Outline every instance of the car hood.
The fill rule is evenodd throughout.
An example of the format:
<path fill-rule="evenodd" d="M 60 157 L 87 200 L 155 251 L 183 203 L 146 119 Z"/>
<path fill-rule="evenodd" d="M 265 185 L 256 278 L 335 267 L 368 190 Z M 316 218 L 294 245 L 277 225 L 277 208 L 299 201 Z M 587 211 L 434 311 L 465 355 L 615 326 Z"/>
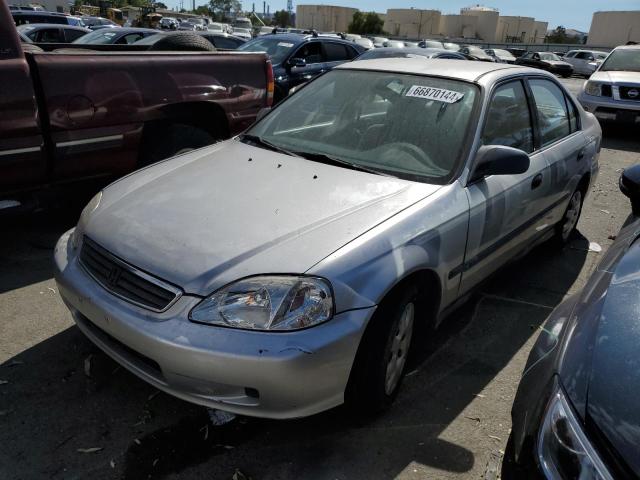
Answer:
<path fill-rule="evenodd" d="M 637 349 L 640 343 L 640 244 L 635 244 L 624 256 L 615 270 L 603 305 L 599 323 L 594 342 L 594 347 L 587 401 L 587 413 L 620 455 L 634 471 L 640 477 L 640 403 L 638 399 L 640 395 L 640 356 Z"/>
<path fill-rule="evenodd" d="M 640 444 L 640 404 L 637 399 L 640 394 L 640 357 L 637 352 L 640 338 L 640 242 L 629 244 L 635 240 L 640 222 L 635 221 L 620 235 L 594 274 L 585 287 L 577 303 L 565 342 L 559 373 L 564 387 L 578 413 L 586 424 L 593 440 L 603 436 L 635 474 L 640 476 L 640 456 L 637 449 Z"/>
<path fill-rule="evenodd" d="M 251 146 L 234 139 L 163 162 L 130 175 L 106 188 L 100 204 L 85 224 L 85 234 L 114 254 L 135 266 L 181 287 L 188 293 L 206 295 L 229 282 L 250 275 L 265 273 L 302 273 L 353 239 L 397 213 L 438 190 L 439 186 L 408 181 L 319 163 Z"/>
<path fill-rule="evenodd" d="M 544 60 L 542 61 L 550 65 L 558 67 L 572 67 L 572 65 L 567 62 L 563 61 L 551 60 Z"/>
<path fill-rule="evenodd" d="M 615 84 L 624 83 L 635 83 L 640 84 L 640 72 L 622 71 L 595 71 L 588 80 L 604 82 Z"/>

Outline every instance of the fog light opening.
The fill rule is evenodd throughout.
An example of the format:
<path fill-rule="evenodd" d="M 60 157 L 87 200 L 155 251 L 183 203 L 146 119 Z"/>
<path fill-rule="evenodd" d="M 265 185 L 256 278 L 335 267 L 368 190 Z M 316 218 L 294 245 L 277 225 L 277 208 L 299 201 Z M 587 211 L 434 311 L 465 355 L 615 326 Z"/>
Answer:
<path fill-rule="evenodd" d="M 257 389 L 249 387 L 245 387 L 245 395 L 251 398 L 253 398 L 258 399 L 260 395 Z"/>

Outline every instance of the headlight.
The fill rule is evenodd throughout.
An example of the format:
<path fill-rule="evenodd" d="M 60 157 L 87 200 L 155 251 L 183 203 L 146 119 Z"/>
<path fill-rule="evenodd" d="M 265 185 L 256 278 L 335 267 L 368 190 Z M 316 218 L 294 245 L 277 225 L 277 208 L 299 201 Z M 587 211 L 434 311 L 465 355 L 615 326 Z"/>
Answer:
<path fill-rule="evenodd" d="M 223 288 L 206 298 L 191 311 L 190 317 L 192 321 L 222 326 L 246 329 L 276 331 L 285 331 L 301 329 L 322 323 L 330 319 L 333 313 L 333 300 L 330 286 L 327 281 L 315 277 L 270 275 L 252 277 L 240 280 Z"/>
<path fill-rule="evenodd" d="M 547 478 L 551 479 L 614 480 L 611 476 L 584 433 L 560 387 L 552 397 L 547 407 L 544 420 L 538 438 L 537 452 L 540 464 Z"/>
<path fill-rule="evenodd" d="M 588 95 L 597 96 L 601 96 L 601 85 L 598 83 L 590 81 L 587 81 L 585 85 L 585 91 Z"/>
<path fill-rule="evenodd" d="M 72 246 L 75 249 L 79 247 L 85 229 L 86 223 L 90 214 L 97 209 L 100 203 L 102 196 L 102 191 L 100 191 L 91 199 L 82 211 L 78 222 L 75 229 L 72 234 L 71 238 L 70 238 Z"/>

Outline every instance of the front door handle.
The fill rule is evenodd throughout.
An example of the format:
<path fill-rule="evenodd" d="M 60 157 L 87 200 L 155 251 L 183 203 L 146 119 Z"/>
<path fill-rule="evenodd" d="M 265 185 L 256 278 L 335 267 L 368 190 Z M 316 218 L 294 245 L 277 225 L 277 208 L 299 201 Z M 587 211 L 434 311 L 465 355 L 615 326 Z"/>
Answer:
<path fill-rule="evenodd" d="M 542 184 L 543 177 L 542 174 L 537 174 L 533 179 L 531 184 L 531 188 L 532 190 L 537 188 L 538 187 Z"/>
<path fill-rule="evenodd" d="M 578 154 L 577 157 L 577 159 L 578 161 L 585 157 L 585 149 L 581 149 Z"/>

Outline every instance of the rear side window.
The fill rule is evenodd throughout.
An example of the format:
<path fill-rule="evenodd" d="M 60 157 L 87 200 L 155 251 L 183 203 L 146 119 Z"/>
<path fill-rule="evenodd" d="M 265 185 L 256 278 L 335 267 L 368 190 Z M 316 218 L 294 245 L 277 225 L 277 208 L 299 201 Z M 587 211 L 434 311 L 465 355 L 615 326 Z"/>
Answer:
<path fill-rule="evenodd" d="M 593 60 L 593 58 L 594 58 L 592 54 L 588 52 L 579 52 L 576 56 L 577 59 L 588 60 Z"/>
<path fill-rule="evenodd" d="M 48 28 L 37 31 L 35 37 L 31 37 L 35 42 L 40 43 L 64 43 L 64 39 L 61 35 L 60 29 L 56 28 L 50 29 Z"/>
<path fill-rule="evenodd" d="M 228 38 L 222 37 L 212 36 L 207 38 L 213 43 L 216 48 L 227 49 L 235 49 L 244 42 Z"/>
<path fill-rule="evenodd" d="M 557 141 L 570 134 L 571 130 L 569 116 L 567 111 L 565 95 L 558 86 L 548 80 L 540 79 L 531 79 L 529 82 L 535 103 L 541 138 L 541 145 L 545 146 Z"/>
<path fill-rule="evenodd" d="M 500 86 L 496 90 L 490 102 L 481 142 L 485 145 L 502 145 L 520 149 L 528 153 L 533 152 L 533 134 L 531 118 L 527 100 L 523 86 L 520 81 L 513 81 Z"/>
<path fill-rule="evenodd" d="M 345 45 L 340 44 L 336 43 L 331 43 L 329 42 L 324 44 L 325 51 L 326 55 L 326 62 L 346 61 L 351 59 L 352 57 L 349 53 Z"/>
<path fill-rule="evenodd" d="M 320 42 L 309 42 L 300 47 L 293 57 L 296 58 L 301 58 L 305 60 L 306 64 L 310 64 L 321 63 L 323 60 L 321 46 Z"/>
<path fill-rule="evenodd" d="M 68 43 L 70 43 L 82 36 L 86 33 L 80 30 L 74 30 L 68 29 L 70 30 L 65 30 L 65 35 L 67 44 Z"/>
<path fill-rule="evenodd" d="M 576 56 L 576 52 L 572 51 L 568 52 L 565 56 L 565 58 L 572 58 Z"/>

